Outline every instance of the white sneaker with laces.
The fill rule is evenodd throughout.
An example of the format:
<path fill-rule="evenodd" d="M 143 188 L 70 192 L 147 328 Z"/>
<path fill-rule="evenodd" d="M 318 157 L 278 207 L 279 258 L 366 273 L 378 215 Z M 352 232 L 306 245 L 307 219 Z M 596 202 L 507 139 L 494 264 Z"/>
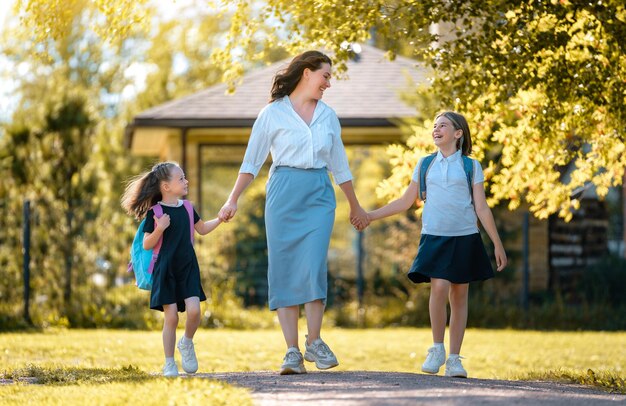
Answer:
<path fill-rule="evenodd" d="M 312 344 L 308 345 L 308 336 L 306 336 L 307 340 L 305 343 L 306 350 L 304 355 L 304 359 L 310 362 L 315 362 L 316 368 L 323 370 L 332 368 L 338 366 L 338 360 L 332 351 L 324 341 L 320 338 L 316 339 Z"/>
<path fill-rule="evenodd" d="M 163 372 L 163 376 L 166 377 L 177 377 L 179 374 L 177 365 L 175 361 L 171 362 L 166 362 L 162 370 Z"/>
<path fill-rule="evenodd" d="M 283 364 L 281 366 L 280 375 L 301 374 L 307 373 L 303 362 L 303 357 L 300 351 L 295 347 L 290 347 L 287 351 L 283 360 Z"/>
<path fill-rule="evenodd" d="M 183 339 L 182 336 L 178 343 L 177 347 L 181 355 L 182 361 L 182 367 L 185 372 L 190 374 L 195 373 L 198 369 L 198 364 L 196 356 L 193 342 L 183 343 Z"/>
<path fill-rule="evenodd" d="M 449 377 L 454 377 L 467 378 L 467 372 L 462 365 L 461 360 L 464 357 L 458 356 L 450 356 L 446 362 L 445 375 Z"/>
<path fill-rule="evenodd" d="M 433 346 L 428 349 L 428 353 L 425 361 L 422 366 L 421 370 L 426 373 L 433 374 L 437 374 L 439 371 L 441 366 L 444 365 L 446 357 L 445 348 L 437 347 L 438 346 Z"/>

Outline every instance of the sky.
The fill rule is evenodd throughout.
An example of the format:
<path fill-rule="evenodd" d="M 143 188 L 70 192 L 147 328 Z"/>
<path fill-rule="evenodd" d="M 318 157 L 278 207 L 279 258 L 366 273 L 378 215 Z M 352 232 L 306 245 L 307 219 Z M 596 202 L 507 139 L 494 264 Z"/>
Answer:
<path fill-rule="evenodd" d="M 11 8 L 14 3 L 14 0 L 0 0 L 0 33 L 4 28 L 4 26 L 5 20 Z"/>

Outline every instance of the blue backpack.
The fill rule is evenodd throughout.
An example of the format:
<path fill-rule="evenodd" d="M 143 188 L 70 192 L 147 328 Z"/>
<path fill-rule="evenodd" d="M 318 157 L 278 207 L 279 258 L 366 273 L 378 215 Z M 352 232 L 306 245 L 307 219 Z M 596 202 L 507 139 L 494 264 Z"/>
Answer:
<path fill-rule="evenodd" d="M 141 222 L 134 237 L 130 252 L 131 259 L 128 265 L 128 272 L 132 271 L 135 275 L 136 283 L 137 287 L 144 290 L 152 290 L 152 274 L 162 243 L 163 238 L 161 237 L 153 248 L 147 251 L 143 247 L 144 234 L 143 227 L 145 223 L 145 217 Z M 194 214 L 192 205 L 188 200 L 184 200 L 183 204 L 188 212 L 190 224 L 190 237 L 193 245 L 194 240 Z M 159 203 L 151 207 L 157 219 L 163 217 L 163 209 Z"/>
<path fill-rule="evenodd" d="M 426 176 L 428 171 L 432 165 L 437 154 L 436 152 L 432 154 L 428 155 L 422 160 L 420 168 L 419 189 L 419 195 L 422 201 L 426 201 Z M 469 189 L 470 196 L 473 204 L 474 203 L 473 194 L 473 183 L 474 167 L 472 159 L 467 156 L 462 155 L 463 165 Z"/>

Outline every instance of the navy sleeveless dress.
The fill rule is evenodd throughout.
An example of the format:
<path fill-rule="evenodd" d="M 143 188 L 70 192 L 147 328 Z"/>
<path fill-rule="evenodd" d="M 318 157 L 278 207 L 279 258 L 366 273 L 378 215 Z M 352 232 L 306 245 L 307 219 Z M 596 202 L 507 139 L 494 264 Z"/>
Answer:
<path fill-rule="evenodd" d="M 153 286 L 151 291 L 150 304 L 151 309 L 163 311 L 163 305 L 176 303 L 179 312 L 185 312 L 184 299 L 196 296 L 202 301 L 207 300 L 201 284 L 198 261 L 190 237 L 189 215 L 183 204 L 178 207 L 162 206 L 164 214 L 170 215 L 170 226 L 163 232 L 163 243 L 153 271 Z M 154 213 L 151 209 L 147 214 L 144 226 L 144 232 L 150 233 L 154 231 Z M 194 224 L 201 219 L 194 209 Z"/>

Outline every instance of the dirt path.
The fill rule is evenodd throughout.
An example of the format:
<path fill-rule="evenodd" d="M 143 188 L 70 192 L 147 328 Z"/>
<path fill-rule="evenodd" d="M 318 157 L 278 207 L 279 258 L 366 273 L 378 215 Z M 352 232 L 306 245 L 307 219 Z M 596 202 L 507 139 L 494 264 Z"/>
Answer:
<path fill-rule="evenodd" d="M 380 405 L 509 405 L 552 405 L 556 406 L 619 405 L 626 405 L 626 395 L 608 393 L 584 386 L 546 382 L 514 381 L 479 379 L 462 379 L 420 374 L 358 371 L 342 372 L 312 372 L 302 375 L 280 376 L 275 372 L 263 371 L 261 372 L 196 374 L 197 376 L 219 380 L 250 389 L 257 404 L 262 406 L 279 405 L 296 405 L 301 404 L 353 406 Z"/>

